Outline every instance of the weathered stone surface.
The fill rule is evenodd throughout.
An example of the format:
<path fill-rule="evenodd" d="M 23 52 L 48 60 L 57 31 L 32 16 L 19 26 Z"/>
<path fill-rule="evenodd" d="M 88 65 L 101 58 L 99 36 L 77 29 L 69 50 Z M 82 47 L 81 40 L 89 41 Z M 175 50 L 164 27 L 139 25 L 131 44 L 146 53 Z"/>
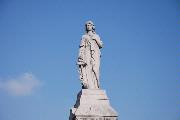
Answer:
<path fill-rule="evenodd" d="M 82 37 L 79 48 L 79 53 L 77 62 L 78 68 L 79 74 L 80 72 L 80 78 L 79 76 L 82 86 L 82 88 L 87 89 L 96 89 L 100 88 L 99 78 L 100 74 L 99 72 L 100 66 L 100 62 L 101 54 L 100 50 L 103 46 L 103 43 L 99 36 L 95 31 L 95 26 L 93 22 L 91 21 L 87 21 L 85 25 L 86 28 L 85 31 L 86 32 Z"/>
<path fill-rule="evenodd" d="M 116 111 L 111 107 L 110 103 L 105 91 L 100 89 L 100 84 L 99 80 L 100 72 L 100 63 L 101 53 L 100 49 L 103 47 L 103 43 L 99 36 L 95 31 L 95 26 L 93 22 L 91 21 L 87 21 L 85 25 L 85 33 L 82 37 L 81 42 L 79 48 L 79 53 L 77 63 L 78 67 L 78 71 L 80 75 L 80 79 L 82 86 L 82 90 L 78 93 L 76 102 L 73 108 L 71 108 L 70 113 L 69 120 L 116 120 L 118 119 L 118 115 Z"/>
<path fill-rule="evenodd" d="M 78 93 L 77 98 L 77 100 L 74 106 L 70 111 L 70 115 L 69 120 L 117 120 L 118 115 L 116 111 L 112 108 L 109 102 L 109 100 L 107 96 L 105 91 L 104 90 L 96 89 L 83 89 Z"/>

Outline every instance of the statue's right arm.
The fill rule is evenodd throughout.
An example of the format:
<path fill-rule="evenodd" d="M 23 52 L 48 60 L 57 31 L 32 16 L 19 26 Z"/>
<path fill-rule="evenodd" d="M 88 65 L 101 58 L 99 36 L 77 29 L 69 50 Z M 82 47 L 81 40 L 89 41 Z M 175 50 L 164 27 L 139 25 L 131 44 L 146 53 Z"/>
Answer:
<path fill-rule="evenodd" d="M 85 46 L 86 36 L 84 34 L 81 39 L 81 42 L 79 47 L 81 47 Z"/>
<path fill-rule="evenodd" d="M 81 65 L 85 64 L 84 57 L 84 53 L 85 41 L 84 37 L 82 37 L 81 42 L 79 46 L 79 50 L 78 63 L 77 64 Z"/>

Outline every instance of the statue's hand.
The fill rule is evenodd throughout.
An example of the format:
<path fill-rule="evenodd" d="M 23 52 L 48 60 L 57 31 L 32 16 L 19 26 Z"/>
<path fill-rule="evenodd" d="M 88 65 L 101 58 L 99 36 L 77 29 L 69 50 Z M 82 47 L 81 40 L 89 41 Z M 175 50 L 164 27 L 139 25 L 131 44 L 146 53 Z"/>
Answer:
<path fill-rule="evenodd" d="M 94 35 L 90 38 L 92 38 L 92 40 L 97 40 L 98 39 L 96 35 Z"/>
<path fill-rule="evenodd" d="M 82 65 L 83 67 L 87 65 L 86 63 L 82 62 L 77 62 L 77 65 Z"/>
<path fill-rule="evenodd" d="M 78 65 L 86 66 L 88 64 L 84 62 L 83 59 L 79 58 L 77 64 Z"/>
<path fill-rule="evenodd" d="M 103 45 L 102 41 L 101 41 L 99 36 L 97 35 L 93 35 L 92 38 L 92 40 L 95 40 L 99 47 L 100 48 L 104 47 L 103 46 Z"/>

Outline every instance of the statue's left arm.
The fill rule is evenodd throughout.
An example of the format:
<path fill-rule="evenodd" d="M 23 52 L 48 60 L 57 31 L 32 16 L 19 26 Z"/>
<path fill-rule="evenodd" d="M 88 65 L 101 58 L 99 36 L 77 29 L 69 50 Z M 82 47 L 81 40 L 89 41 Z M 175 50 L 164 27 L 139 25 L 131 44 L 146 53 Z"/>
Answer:
<path fill-rule="evenodd" d="M 99 35 L 95 35 L 93 38 L 96 42 L 98 44 L 99 48 L 102 48 L 103 47 L 103 43 L 100 38 Z"/>

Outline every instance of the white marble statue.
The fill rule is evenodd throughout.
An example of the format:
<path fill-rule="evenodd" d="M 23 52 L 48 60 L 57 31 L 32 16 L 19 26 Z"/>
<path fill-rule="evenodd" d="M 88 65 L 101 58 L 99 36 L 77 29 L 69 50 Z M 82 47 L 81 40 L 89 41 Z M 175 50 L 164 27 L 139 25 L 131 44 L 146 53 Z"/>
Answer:
<path fill-rule="evenodd" d="M 82 84 L 82 90 L 78 93 L 76 102 L 72 108 L 70 109 L 70 113 L 69 120 L 118 120 L 118 113 L 111 107 L 109 99 L 105 91 L 100 88 L 99 79 L 100 60 L 101 54 L 100 50 L 103 46 L 99 36 L 95 33 L 95 27 L 92 21 L 87 21 L 85 25 L 86 32 L 82 37 L 79 50 L 79 54 L 77 62 L 80 75 L 80 79 Z"/>
<path fill-rule="evenodd" d="M 101 54 L 100 50 L 103 46 L 103 44 L 98 34 L 96 34 L 95 30 L 95 26 L 92 21 L 87 21 L 85 25 L 86 31 L 86 32 L 82 37 L 80 45 L 79 50 L 78 62 L 77 62 L 79 70 L 80 78 L 82 84 L 82 88 L 85 89 L 98 89 L 100 88 L 99 81 L 99 76 L 100 60 Z"/>

